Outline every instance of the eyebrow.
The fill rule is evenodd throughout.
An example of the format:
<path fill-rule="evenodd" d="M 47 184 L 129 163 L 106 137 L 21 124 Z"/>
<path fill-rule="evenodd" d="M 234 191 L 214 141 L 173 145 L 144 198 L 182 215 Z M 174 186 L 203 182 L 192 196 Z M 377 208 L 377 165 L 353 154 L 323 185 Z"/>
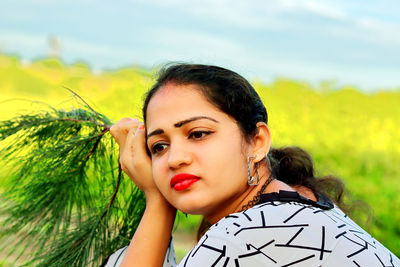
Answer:
<path fill-rule="evenodd" d="M 203 119 L 205 119 L 218 123 L 220 122 L 210 117 L 206 116 L 196 116 L 182 121 L 180 121 L 174 124 L 174 127 L 179 128 L 188 123 L 198 120 Z M 161 129 L 156 129 L 147 135 L 147 138 L 152 137 L 150 136 L 162 134 L 165 132 Z"/>

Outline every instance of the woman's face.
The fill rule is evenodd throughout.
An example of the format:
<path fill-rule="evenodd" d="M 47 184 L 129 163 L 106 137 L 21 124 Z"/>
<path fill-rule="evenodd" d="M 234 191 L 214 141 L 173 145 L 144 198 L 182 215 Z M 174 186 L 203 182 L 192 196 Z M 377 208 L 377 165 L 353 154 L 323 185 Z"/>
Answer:
<path fill-rule="evenodd" d="M 150 100 L 146 113 L 147 143 L 152 155 L 152 169 L 155 182 L 161 192 L 170 203 L 178 209 L 184 212 L 194 214 L 202 214 L 209 218 L 224 216 L 225 211 L 232 212 L 232 207 L 238 203 L 238 199 L 243 195 L 247 187 L 247 170 L 246 153 L 248 147 L 235 120 L 219 110 L 204 97 L 200 91 L 196 89 L 197 85 L 178 85 L 169 82 L 161 88 Z"/>

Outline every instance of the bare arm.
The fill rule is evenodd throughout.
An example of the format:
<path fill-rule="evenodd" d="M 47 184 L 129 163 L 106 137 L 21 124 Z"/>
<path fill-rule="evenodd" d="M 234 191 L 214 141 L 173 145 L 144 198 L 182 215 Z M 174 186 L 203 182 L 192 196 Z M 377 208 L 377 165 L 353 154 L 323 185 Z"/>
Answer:
<path fill-rule="evenodd" d="M 143 217 L 142 218 L 128 249 L 123 261 L 120 267 L 145 266 L 162 266 L 166 253 L 170 239 L 175 216 L 176 210 L 170 206 L 170 204 L 163 199 L 159 198 L 160 199 L 153 199 L 150 201 L 146 201 L 146 209 Z"/>
<path fill-rule="evenodd" d="M 145 131 L 142 123 L 135 119 L 125 118 L 120 121 L 111 128 L 110 131 L 120 147 L 120 161 L 122 168 L 141 190 L 145 193 L 146 201 L 146 208 L 143 216 L 131 242 L 123 261 L 120 267 L 149 266 L 162 266 L 170 240 L 173 225 L 176 213 L 176 209 L 170 205 L 160 192 L 153 181 L 151 167 L 151 160 L 146 152 L 145 135 Z"/>

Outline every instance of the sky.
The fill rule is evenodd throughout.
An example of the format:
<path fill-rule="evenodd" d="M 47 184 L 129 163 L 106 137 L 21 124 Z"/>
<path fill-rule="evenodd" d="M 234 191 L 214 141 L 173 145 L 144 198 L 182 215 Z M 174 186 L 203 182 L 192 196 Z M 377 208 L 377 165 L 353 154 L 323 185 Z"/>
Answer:
<path fill-rule="evenodd" d="M 0 52 L 16 54 L 26 61 L 49 55 L 49 36 L 55 37 L 60 45 L 60 58 L 68 64 L 80 61 L 88 63 L 94 71 L 136 65 L 153 68 L 172 61 L 212 64 L 232 69 L 248 78 L 270 82 L 277 78 L 288 78 L 317 84 L 323 81 L 335 81 L 338 86 L 351 85 L 366 91 L 374 91 L 382 89 L 400 89 L 400 1 L 396 0 L 331 0 L 250 0 L 244 1 L 230 0 L 34 0 L 1 0 L 0 19 Z"/>

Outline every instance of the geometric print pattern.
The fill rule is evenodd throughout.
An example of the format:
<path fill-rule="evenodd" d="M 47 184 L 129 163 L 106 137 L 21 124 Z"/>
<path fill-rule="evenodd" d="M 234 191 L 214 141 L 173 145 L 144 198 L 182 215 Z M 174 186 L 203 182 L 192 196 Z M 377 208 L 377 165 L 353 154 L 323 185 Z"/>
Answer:
<path fill-rule="evenodd" d="M 193 249 L 184 257 L 178 266 L 183 267 L 231 266 L 239 267 L 275 266 L 311 267 L 315 266 L 332 267 L 363 266 L 370 267 L 400 267 L 400 260 L 392 253 L 360 227 L 337 207 L 327 209 L 317 203 L 304 203 L 304 201 L 288 200 L 269 200 L 266 194 L 261 198 L 264 202 L 242 212 L 231 214 L 222 219 L 208 230 Z M 126 252 L 126 247 L 111 255 L 106 267 L 119 266 Z M 176 267 L 172 239 L 164 261 L 163 267 Z"/>
<path fill-rule="evenodd" d="M 181 262 L 179 266 L 272 266 L 291 266 L 295 267 L 308 266 L 325 266 L 332 267 L 347 266 L 400 267 L 400 260 L 347 216 L 337 207 L 327 210 L 322 209 L 313 205 L 296 202 L 269 201 L 255 206 L 246 211 L 228 215 L 210 228 L 197 244 L 185 257 Z"/>

